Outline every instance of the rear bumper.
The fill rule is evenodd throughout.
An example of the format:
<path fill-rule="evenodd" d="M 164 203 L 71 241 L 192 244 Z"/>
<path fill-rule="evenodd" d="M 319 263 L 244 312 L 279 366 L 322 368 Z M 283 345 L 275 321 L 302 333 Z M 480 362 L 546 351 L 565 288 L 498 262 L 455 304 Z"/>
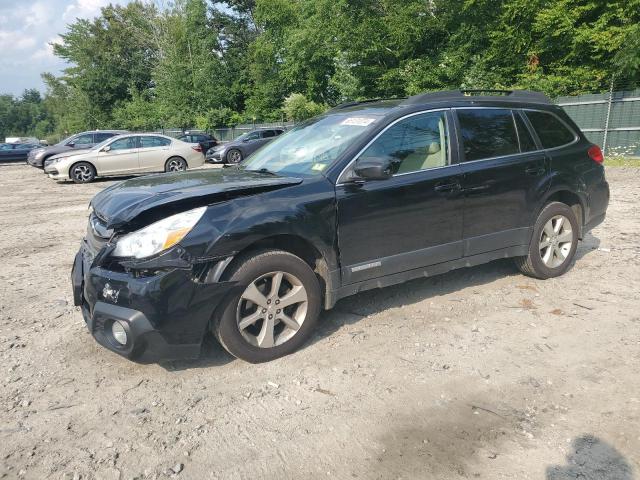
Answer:
<path fill-rule="evenodd" d="M 610 191 L 608 182 L 603 177 L 602 181 L 598 182 L 589 192 L 588 218 L 585 219 L 585 224 L 583 230 L 583 235 L 600 224 L 605 220 L 607 210 L 610 199 Z"/>
<path fill-rule="evenodd" d="M 148 276 L 138 277 L 128 273 L 111 271 L 94 265 L 84 245 L 76 255 L 71 276 L 75 305 L 80 306 L 87 327 L 97 342 L 106 348 L 126 358 L 141 363 L 145 363 L 197 357 L 200 353 L 202 343 L 215 310 L 222 300 L 233 288 L 231 283 L 225 282 L 209 284 L 197 283 L 192 279 L 190 270 L 171 269 Z M 127 334 L 127 339 L 124 345 L 117 342 L 112 333 L 113 322 L 119 322 Z"/>

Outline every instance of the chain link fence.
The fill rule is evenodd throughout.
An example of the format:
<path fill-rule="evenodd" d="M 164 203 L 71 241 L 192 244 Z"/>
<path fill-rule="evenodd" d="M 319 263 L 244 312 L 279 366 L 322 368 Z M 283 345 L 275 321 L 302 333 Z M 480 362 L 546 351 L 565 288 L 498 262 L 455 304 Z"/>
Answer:
<path fill-rule="evenodd" d="M 175 138 L 187 133 L 192 134 L 204 133 L 213 135 L 218 140 L 222 142 L 228 142 L 234 140 L 245 133 L 258 129 L 281 128 L 285 130 L 292 128 L 295 124 L 294 122 L 275 122 L 273 123 L 262 123 L 242 124 L 231 127 L 226 127 L 218 128 L 208 131 L 197 129 L 187 129 L 167 128 L 159 129 L 154 133 L 161 133 Z"/>

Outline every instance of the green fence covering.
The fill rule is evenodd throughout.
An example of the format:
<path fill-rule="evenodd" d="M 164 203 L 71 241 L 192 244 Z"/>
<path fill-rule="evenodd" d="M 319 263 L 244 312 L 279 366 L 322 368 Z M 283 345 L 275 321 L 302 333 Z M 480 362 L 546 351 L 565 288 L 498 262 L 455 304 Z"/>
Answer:
<path fill-rule="evenodd" d="M 619 91 L 611 93 L 589 94 L 579 96 L 559 97 L 555 100 L 576 123 L 591 141 L 601 146 L 610 157 L 614 155 L 640 157 L 640 89 Z"/>

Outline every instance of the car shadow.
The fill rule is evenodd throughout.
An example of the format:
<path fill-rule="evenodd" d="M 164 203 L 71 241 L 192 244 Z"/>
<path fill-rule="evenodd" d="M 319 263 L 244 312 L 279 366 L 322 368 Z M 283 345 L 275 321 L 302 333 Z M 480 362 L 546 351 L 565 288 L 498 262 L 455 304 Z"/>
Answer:
<path fill-rule="evenodd" d="M 589 232 L 584 236 L 583 240 L 579 243 L 573 263 L 572 268 L 575 268 L 575 263 L 584 257 L 600 247 L 601 242 L 599 238 L 595 236 L 590 232 Z"/>
<path fill-rule="evenodd" d="M 490 283 L 504 277 L 521 277 L 523 282 L 530 281 L 538 281 L 522 275 L 517 269 L 511 259 L 500 259 L 478 266 L 459 269 L 431 277 L 412 280 L 404 283 L 383 288 L 369 290 L 340 300 L 332 310 L 322 312 L 315 333 L 302 349 L 306 348 L 333 335 L 344 326 L 355 324 L 363 318 L 386 310 L 420 302 L 426 299 L 450 294 L 460 290 Z M 162 366 L 168 370 L 175 371 L 224 365 L 236 359 L 232 355 L 228 354 L 216 340 L 208 336 L 203 347 L 201 355 L 198 359 L 167 363 Z M 601 240 L 589 233 L 585 237 L 585 241 L 579 245 L 574 262 L 598 248 Z M 576 268 L 574 263 L 571 268 Z"/>
<path fill-rule="evenodd" d="M 94 184 L 98 184 L 110 182 L 123 181 L 131 179 L 136 177 L 140 175 L 129 175 L 127 176 L 103 177 L 99 177 L 95 178 L 92 182 L 86 185 Z M 73 186 L 77 185 L 73 181 L 69 180 L 60 181 L 56 182 L 58 185 L 67 186 Z"/>
<path fill-rule="evenodd" d="M 530 281 L 539 282 L 543 281 L 524 276 L 517 270 L 512 259 L 501 259 L 473 267 L 459 269 L 431 277 L 412 280 L 408 282 L 380 289 L 374 289 L 340 300 L 333 309 L 323 313 L 317 332 L 307 345 L 311 345 L 333 334 L 344 326 L 356 323 L 362 318 L 386 310 L 420 302 L 426 299 L 451 294 L 457 291 L 489 283 L 505 277 L 521 277 L 523 282 Z M 598 248 L 600 244 L 599 238 L 587 232 L 584 240 L 579 245 L 570 269 L 576 268 L 576 262 Z"/>
<path fill-rule="evenodd" d="M 201 355 L 195 359 L 190 359 L 160 362 L 159 365 L 166 370 L 172 372 L 176 372 L 186 370 L 202 368 L 216 367 L 225 365 L 237 359 L 227 352 L 212 335 L 207 335 L 202 346 Z"/>
<path fill-rule="evenodd" d="M 546 470 L 546 480 L 573 480 L 577 479 L 588 480 L 631 480 L 635 478 L 631 466 L 624 456 L 608 443 L 592 435 L 584 435 L 573 440 L 571 447 L 571 452 L 567 456 L 566 461 L 567 465 L 561 466 L 549 466 Z"/>

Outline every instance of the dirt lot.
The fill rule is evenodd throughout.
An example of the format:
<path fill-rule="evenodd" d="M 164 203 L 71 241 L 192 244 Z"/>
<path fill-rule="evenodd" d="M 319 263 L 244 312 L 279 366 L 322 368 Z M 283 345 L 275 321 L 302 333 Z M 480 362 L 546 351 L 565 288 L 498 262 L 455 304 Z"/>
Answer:
<path fill-rule="evenodd" d="M 299 353 L 258 367 L 235 360 L 210 341 L 200 360 L 148 366 L 133 364 L 98 346 L 86 330 L 80 313 L 72 305 L 69 276 L 73 256 L 86 227 L 88 199 L 111 181 L 88 185 L 56 184 L 31 167 L 0 165 L 0 348 L 2 370 L 0 396 L 0 475 L 4 478 L 131 479 L 135 478 L 234 479 L 330 478 L 389 479 L 580 479 L 630 480 L 640 475 L 640 169 L 608 169 L 613 194 L 607 221 L 591 233 L 579 247 L 577 264 L 562 278 L 538 282 L 518 274 L 507 260 L 359 295 L 339 302 L 334 311 L 323 313 L 318 334 Z"/>

